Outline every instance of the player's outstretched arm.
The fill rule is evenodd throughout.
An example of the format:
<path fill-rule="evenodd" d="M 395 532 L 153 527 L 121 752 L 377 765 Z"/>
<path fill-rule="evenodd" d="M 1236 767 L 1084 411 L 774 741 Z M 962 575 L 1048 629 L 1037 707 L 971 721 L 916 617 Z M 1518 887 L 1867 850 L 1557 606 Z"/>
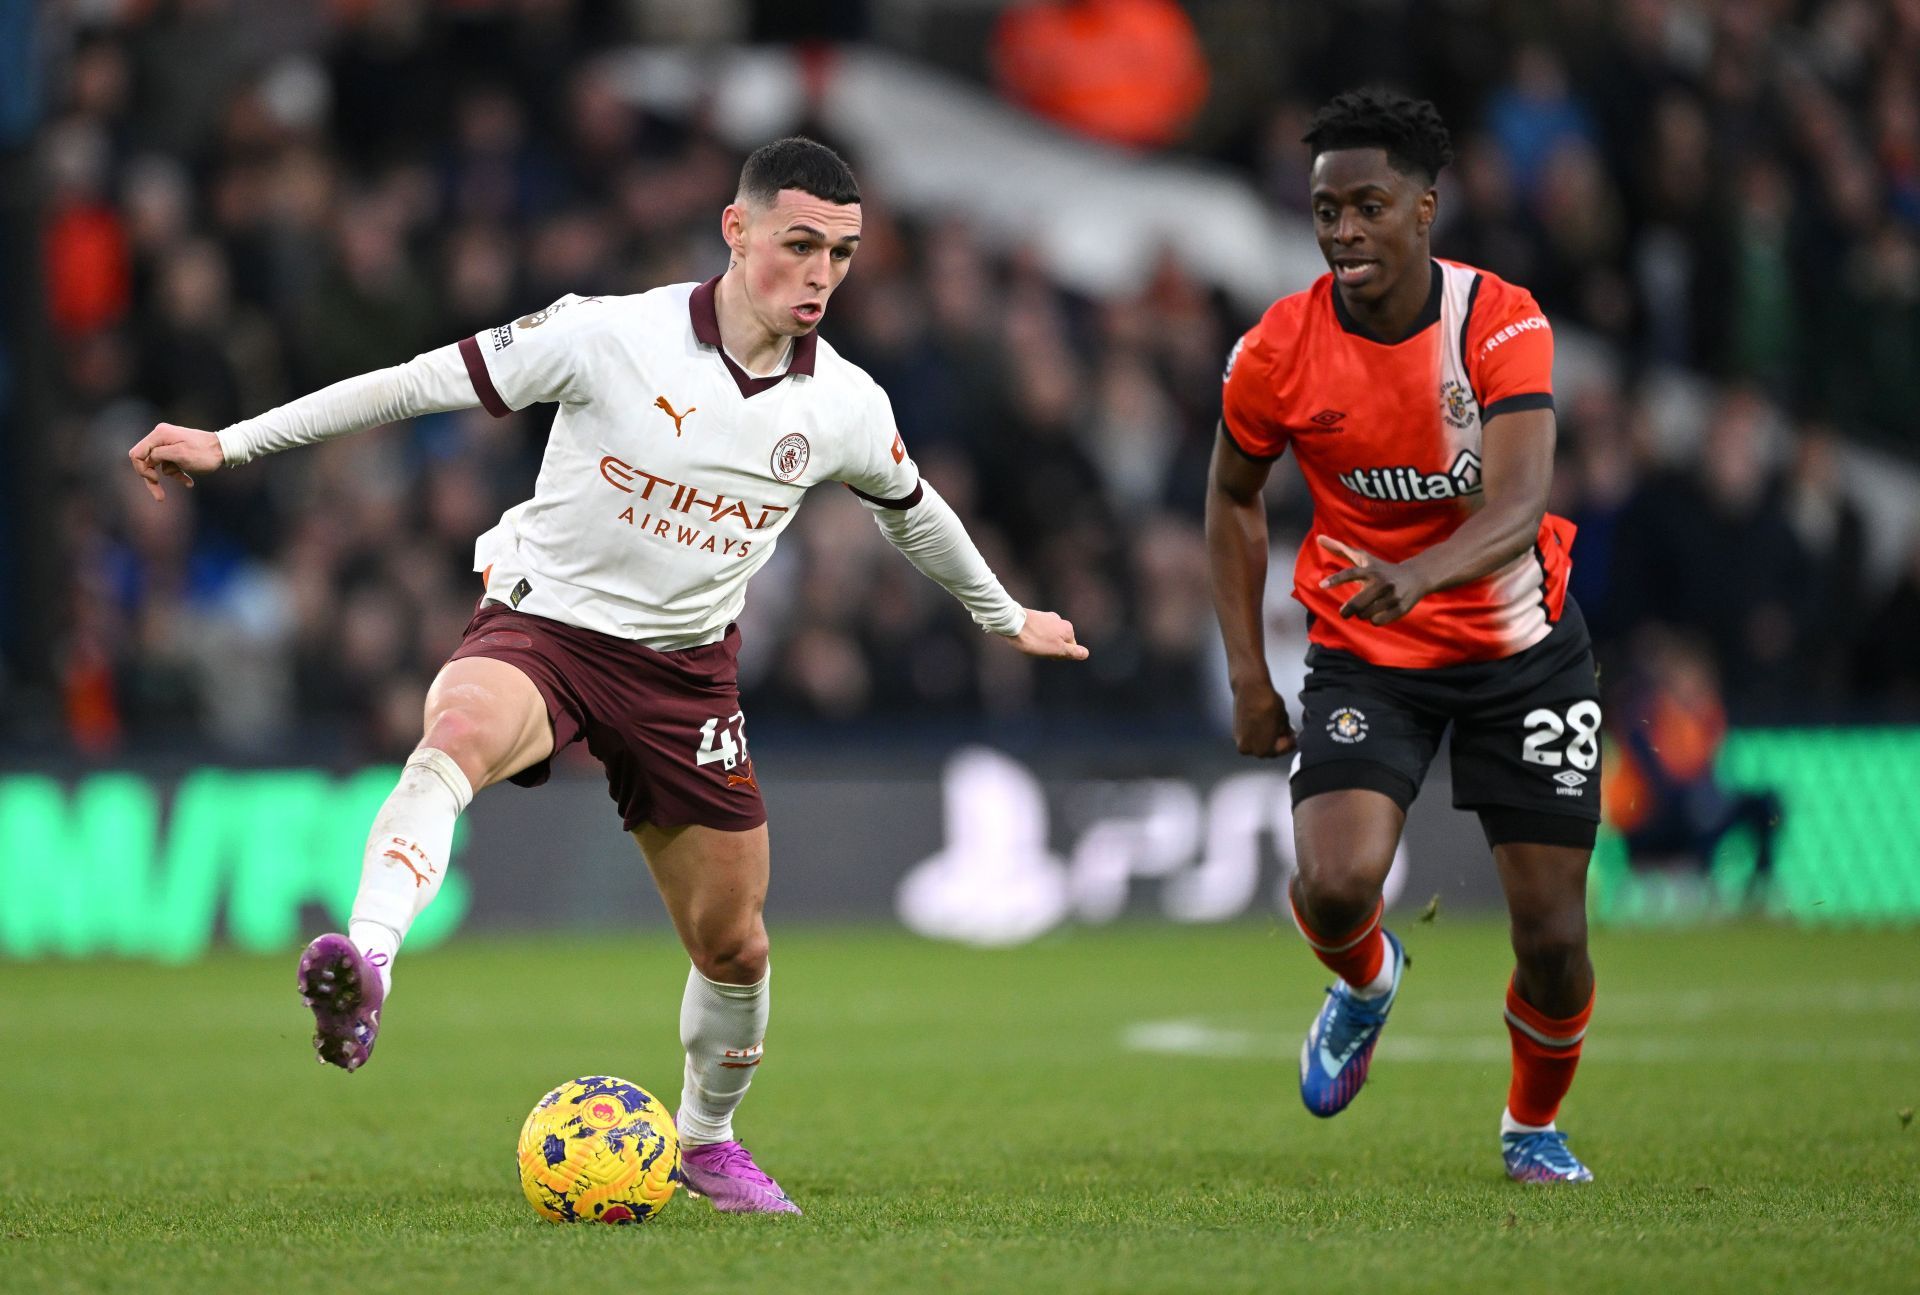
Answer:
<path fill-rule="evenodd" d="M 242 464 L 265 454 L 324 440 L 406 418 L 481 405 L 458 347 L 451 345 L 421 355 L 404 364 L 350 378 L 215 433 L 161 423 L 129 451 L 130 462 L 156 500 L 164 499 L 163 477 L 173 477 L 191 488 L 194 474 Z"/>
<path fill-rule="evenodd" d="M 214 433 L 161 422 L 129 451 L 129 458 L 155 500 L 164 499 L 163 477 L 172 477 L 190 489 L 194 484 L 193 474 L 213 472 L 224 463 L 224 453 L 218 437 Z"/>
<path fill-rule="evenodd" d="M 1262 493 L 1271 465 L 1241 452 L 1223 427 L 1216 439 L 1209 473 L 1205 525 L 1213 598 L 1226 649 L 1234 707 L 1234 737 L 1239 753 L 1265 759 L 1292 752 L 1296 744 L 1283 701 L 1273 686 L 1265 658 L 1263 615 L 1268 547 L 1266 516 Z"/>
<path fill-rule="evenodd" d="M 885 537 L 923 573 L 951 592 L 967 608 L 980 628 L 1009 639 L 1017 649 L 1031 656 L 1075 660 L 1087 659 L 1090 650 L 1076 642 L 1071 624 L 1053 612 L 1024 609 L 1009 596 L 967 533 L 962 522 L 931 484 L 922 479 L 908 502 L 899 507 L 857 491 Z"/>

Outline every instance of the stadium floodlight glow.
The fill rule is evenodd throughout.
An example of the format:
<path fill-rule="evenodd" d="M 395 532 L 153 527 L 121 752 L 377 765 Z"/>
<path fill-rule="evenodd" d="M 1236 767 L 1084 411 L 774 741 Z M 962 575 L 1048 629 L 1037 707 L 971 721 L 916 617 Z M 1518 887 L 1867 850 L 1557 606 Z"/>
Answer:
<path fill-rule="evenodd" d="M 0 779 L 0 955 L 15 957 L 117 955 L 186 962 L 205 953 L 222 927 L 230 944 L 250 952 L 282 951 L 298 942 L 301 907 L 318 903 L 344 923 L 355 892 L 367 827 L 397 775 L 393 768 L 370 768 L 341 779 L 313 770 L 247 772 L 204 767 L 186 775 L 166 798 L 156 780 L 123 771 L 85 776 L 70 788 L 53 778 L 31 775 Z M 468 908 L 468 884 L 454 872 L 436 904 L 409 933 L 410 948 L 434 944 L 456 928 Z"/>

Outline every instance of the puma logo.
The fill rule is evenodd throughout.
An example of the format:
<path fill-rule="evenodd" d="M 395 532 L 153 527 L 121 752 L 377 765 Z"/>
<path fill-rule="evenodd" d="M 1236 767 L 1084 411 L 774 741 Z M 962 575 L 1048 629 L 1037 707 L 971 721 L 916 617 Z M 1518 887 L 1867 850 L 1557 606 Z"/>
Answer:
<path fill-rule="evenodd" d="M 397 862 L 406 867 L 414 876 L 416 889 L 428 885 L 428 876 L 415 867 L 413 860 L 400 850 L 390 849 L 383 852 L 383 857 Z M 412 851 L 431 875 L 435 870 L 431 862 L 417 846 L 398 837 L 392 837 L 393 843 Z"/>
<path fill-rule="evenodd" d="M 398 851 L 390 850 L 384 852 L 384 857 L 396 861 L 404 866 L 414 874 L 416 889 L 427 884 L 426 877 L 416 868 L 407 856 Z"/>
<path fill-rule="evenodd" d="M 758 792 L 757 783 L 753 774 L 750 772 L 743 776 L 731 774 L 727 774 L 727 785 L 730 789 L 735 786 L 744 785 L 751 787 Z"/>
<path fill-rule="evenodd" d="M 655 406 L 667 414 L 674 422 L 676 430 L 676 438 L 680 435 L 684 418 L 697 411 L 697 407 L 691 407 L 684 413 L 679 413 L 675 411 L 665 396 L 656 397 Z"/>

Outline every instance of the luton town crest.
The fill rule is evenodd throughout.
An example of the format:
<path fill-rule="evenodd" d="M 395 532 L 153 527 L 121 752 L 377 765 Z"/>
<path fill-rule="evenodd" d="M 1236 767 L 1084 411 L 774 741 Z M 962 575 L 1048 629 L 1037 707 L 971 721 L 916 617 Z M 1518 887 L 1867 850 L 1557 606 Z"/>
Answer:
<path fill-rule="evenodd" d="M 1344 744 L 1355 744 L 1365 739 L 1368 732 L 1368 723 L 1363 713 L 1352 707 L 1343 706 L 1333 712 L 1327 725 L 1327 731 L 1334 741 Z"/>
<path fill-rule="evenodd" d="M 1454 428 L 1465 428 L 1471 420 L 1470 394 L 1465 386 L 1457 380 L 1449 379 L 1442 384 L 1442 396 L 1445 420 Z"/>

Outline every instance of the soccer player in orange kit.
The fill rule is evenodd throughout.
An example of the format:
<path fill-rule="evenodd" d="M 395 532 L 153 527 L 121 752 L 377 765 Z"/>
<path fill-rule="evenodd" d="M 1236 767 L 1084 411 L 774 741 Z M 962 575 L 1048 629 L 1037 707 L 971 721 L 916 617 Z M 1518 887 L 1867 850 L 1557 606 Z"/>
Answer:
<path fill-rule="evenodd" d="M 1527 1182 L 1591 1181 L 1554 1122 L 1579 1058 L 1595 990 L 1585 922 L 1585 876 L 1598 825 L 1601 711 L 1587 628 L 1567 591 L 1573 526 L 1546 512 L 1556 431 L 1551 383 L 1552 329 L 1529 293 L 1482 270 L 1433 258 L 1428 235 L 1437 211 L 1436 174 L 1452 158 L 1448 133 L 1433 105 L 1375 89 L 1336 96 L 1310 122 L 1312 222 L 1331 273 L 1273 305 L 1232 351 L 1224 383 L 1222 432 L 1212 453 L 1206 525 L 1216 606 L 1228 654 L 1237 749 L 1262 759 L 1291 754 L 1297 872 L 1290 891 L 1296 921 L 1315 953 L 1338 977 L 1301 1051 L 1301 1098 L 1316 1116 L 1334 1116 L 1356 1097 L 1409 962 L 1400 941 L 1382 927 L 1382 890 L 1409 807 L 1449 724 L 1455 805 L 1479 815 L 1508 901 L 1516 966 L 1505 996 L 1513 1069 L 1500 1135 L 1508 1176 Z M 1261 620 L 1268 548 L 1262 490 L 1274 462 L 1291 446 L 1312 494 L 1315 523 L 1295 565 L 1294 596 L 1307 610 L 1311 644 L 1297 730 L 1266 669 Z"/>

